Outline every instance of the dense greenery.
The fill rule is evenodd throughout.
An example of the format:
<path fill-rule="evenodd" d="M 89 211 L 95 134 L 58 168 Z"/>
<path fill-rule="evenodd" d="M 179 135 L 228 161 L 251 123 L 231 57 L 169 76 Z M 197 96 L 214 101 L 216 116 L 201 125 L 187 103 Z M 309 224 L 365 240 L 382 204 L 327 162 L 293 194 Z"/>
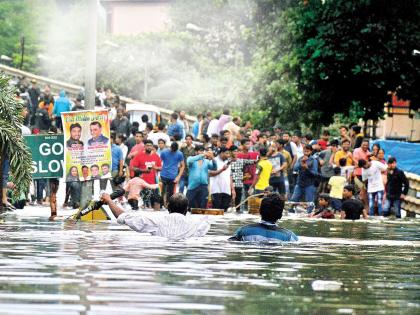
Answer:
<path fill-rule="evenodd" d="M 334 112 L 348 114 L 351 109 L 359 110 L 364 119 L 376 119 L 382 115 L 385 102 L 389 100 L 388 92 L 397 90 L 400 96 L 411 99 L 413 108 L 419 108 L 419 88 L 420 56 L 412 55 L 420 40 L 420 2 L 416 0 L 398 1 L 390 3 L 384 0 L 360 0 L 356 1 L 338 0 L 318 0 L 294 2 L 268 0 L 259 2 L 258 14 L 260 49 L 257 53 L 258 58 L 257 69 L 261 69 L 260 79 L 256 87 L 256 97 L 260 100 L 262 107 L 268 109 L 274 118 L 287 123 L 292 117 L 315 124 L 332 122 Z"/>
<path fill-rule="evenodd" d="M 12 58 L 11 65 L 19 68 L 22 64 L 22 70 L 36 71 L 38 69 L 37 56 L 40 50 L 39 34 L 40 24 L 40 20 L 35 17 L 43 11 L 39 6 L 36 6 L 34 0 L 24 0 L 14 1 L 0 0 L 0 54 Z M 24 40 L 24 57 L 23 62 L 21 57 L 22 47 L 22 40 Z"/>
<path fill-rule="evenodd" d="M 279 124 L 286 128 L 310 128 L 315 130 L 333 121 L 335 113 L 350 118 L 376 119 L 382 115 L 384 103 L 389 100 L 388 91 L 397 91 L 400 97 L 411 100 L 414 110 L 419 107 L 419 87 L 420 56 L 413 55 L 414 50 L 420 50 L 420 0 L 393 1 L 391 6 L 387 0 L 280 0 L 177 0 L 172 3 L 170 14 L 172 25 L 165 32 L 130 36 L 116 36 L 101 32 L 98 42 L 97 73 L 98 85 L 111 88 L 118 93 L 165 106 L 194 112 L 229 107 L 260 126 Z M 14 57 L 14 66 L 19 65 L 19 38 L 24 33 L 28 47 L 24 67 L 55 78 L 82 84 L 84 73 L 84 38 L 86 3 L 80 0 L 43 1 L 47 6 L 40 6 L 40 0 L 0 1 L 0 53 Z M 42 18 L 33 15 L 42 7 Z"/>

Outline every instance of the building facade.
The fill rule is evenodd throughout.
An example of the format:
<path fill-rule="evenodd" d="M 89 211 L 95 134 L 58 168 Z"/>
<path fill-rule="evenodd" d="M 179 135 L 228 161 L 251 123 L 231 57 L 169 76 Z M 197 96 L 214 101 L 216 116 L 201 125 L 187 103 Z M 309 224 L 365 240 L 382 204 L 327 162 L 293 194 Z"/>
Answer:
<path fill-rule="evenodd" d="M 103 6 L 106 12 L 106 32 L 117 35 L 134 35 L 144 33 L 164 31 L 163 30 L 170 25 L 169 10 L 172 1 L 168 0 L 100 0 L 101 5 Z"/>

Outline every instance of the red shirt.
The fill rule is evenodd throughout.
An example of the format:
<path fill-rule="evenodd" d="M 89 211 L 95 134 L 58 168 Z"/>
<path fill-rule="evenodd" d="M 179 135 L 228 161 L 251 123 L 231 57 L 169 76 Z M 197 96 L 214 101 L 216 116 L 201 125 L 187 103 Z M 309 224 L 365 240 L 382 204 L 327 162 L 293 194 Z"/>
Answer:
<path fill-rule="evenodd" d="M 325 150 L 327 147 L 327 141 L 320 139 L 317 141 L 321 148 L 321 150 Z"/>
<path fill-rule="evenodd" d="M 144 153 L 146 152 L 140 152 L 131 160 L 130 165 L 130 172 L 131 176 L 135 175 L 131 169 L 134 167 L 141 169 L 145 169 L 149 166 L 156 166 L 161 167 L 162 163 L 160 158 L 156 153 L 148 154 Z M 156 173 L 157 173 L 155 169 L 151 169 L 151 171 L 147 173 L 143 173 L 140 177 L 149 184 L 156 184 Z"/>
<path fill-rule="evenodd" d="M 246 165 L 244 169 L 244 178 L 247 178 L 242 182 L 247 185 L 248 185 L 252 184 L 255 176 L 256 168 L 256 164 L 251 164 L 253 165 Z M 241 153 L 243 152 L 239 153 L 238 154 L 238 158 L 242 159 L 246 159 L 257 160 L 259 154 L 256 152 Z"/>

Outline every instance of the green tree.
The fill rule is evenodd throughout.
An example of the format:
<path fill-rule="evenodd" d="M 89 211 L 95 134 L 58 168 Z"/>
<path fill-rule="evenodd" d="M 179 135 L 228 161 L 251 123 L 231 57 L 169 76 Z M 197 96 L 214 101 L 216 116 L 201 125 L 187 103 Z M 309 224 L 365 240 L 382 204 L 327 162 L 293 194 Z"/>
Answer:
<path fill-rule="evenodd" d="M 308 123 L 331 123 L 334 113 L 342 113 L 348 115 L 350 109 L 356 104 L 363 110 L 363 119 L 378 119 L 383 113 L 384 103 L 389 100 L 388 91 L 397 91 L 401 96 L 412 100 L 411 105 L 416 110 L 419 105 L 419 83 L 420 59 L 412 53 L 420 41 L 420 2 L 416 0 L 398 1 L 391 4 L 384 0 L 359 0 L 355 1 L 337 0 L 313 0 L 295 2 L 281 1 L 263 1 L 259 4 L 260 42 L 265 42 L 262 63 L 258 64 L 262 71 L 262 82 L 266 82 L 268 86 L 256 90 L 258 98 L 266 102 L 261 105 L 270 109 L 273 115 L 278 115 L 280 111 L 305 118 Z M 286 87 L 286 95 L 282 94 Z"/>
<path fill-rule="evenodd" d="M 35 17 L 41 13 L 41 9 L 34 0 L 24 0 L 14 1 L 0 0 L 0 55 L 5 55 L 12 58 L 12 65 L 19 68 L 21 64 L 23 70 L 33 71 L 37 69 L 37 65 L 38 59 L 37 55 L 40 48 L 39 41 L 40 20 Z M 24 58 L 22 63 L 21 53 L 21 42 L 24 38 Z M 48 5 L 45 1 L 43 5 Z"/>
<path fill-rule="evenodd" d="M 20 127 L 23 122 L 23 117 L 21 113 L 24 107 L 21 103 L 17 102 L 15 98 L 15 94 L 13 89 L 9 83 L 9 79 L 4 73 L 0 73 L 0 152 L 2 153 L 0 159 L 0 173 L 3 169 L 3 164 L 6 159 L 8 159 L 10 163 L 10 170 L 13 183 L 17 186 L 14 190 L 14 195 L 18 196 L 23 192 L 27 191 L 31 181 L 31 175 L 32 161 L 31 154 L 23 139 Z"/>

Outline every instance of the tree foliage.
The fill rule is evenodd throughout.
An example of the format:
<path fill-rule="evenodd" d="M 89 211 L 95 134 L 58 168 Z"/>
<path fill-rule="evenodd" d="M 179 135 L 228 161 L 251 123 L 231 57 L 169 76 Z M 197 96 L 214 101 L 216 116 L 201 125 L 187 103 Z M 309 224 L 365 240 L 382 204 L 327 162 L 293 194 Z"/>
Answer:
<path fill-rule="evenodd" d="M 416 109 L 419 105 L 419 82 L 420 58 L 413 55 L 413 51 L 420 41 L 420 2 L 416 0 L 398 1 L 391 4 L 384 0 L 359 0 L 355 1 L 337 0 L 313 0 L 305 2 L 262 1 L 259 5 L 259 37 L 262 44 L 259 54 L 264 57 L 259 60 L 258 68 L 262 69 L 259 81 L 255 89 L 257 98 L 261 99 L 263 108 L 268 108 L 276 119 L 287 121 L 292 114 L 310 123 L 331 123 L 334 113 L 348 114 L 351 107 L 357 106 L 363 109 L 363 119 L 376 119 L 382 115 L 385 102 L 389 100 L 388 92 L 397 90 L 400 96 L 412 100 L 411 105 Z"/>
<path fill-rule="evenodd" d="M 215 110 L 227 107 L 239 109 L 260 126 L 279 124 L 286 128 L 317 128 L 320 124 L 329 125 L 335 113 L 347 116 L 356 112 L 358 118 L 379 118 L 383 113 L 383 104 L 389 100 L 388 91 L 396 91 L 400 97 L 411 100 L 411 105 L 415 110 L 419 105 L 419 87 L 420 56 L 412 55 L 420 40 L 420 2 L 416 0 L 393 1 L 391 5 L 387 0 L 301 0 L 179 0 L 171 2 L 171 26 L 163 32 L 130 36 L 100 34 L 98 41 L 97 70 L 98 86 L 110 87 L 117 93 L 175 109 L 183 109 L 193 113 L 210 109 Z M 84 63 L 86 2 L 81 0 L 23 0 L 19 1 L 0 1 L 0 53 L 18 57 L 20 34 L 26 33 L 27 43 L 41 43 L 39 50 L 27 51 L 34 64 L 25 62 L 24 66 L 41 69 L 41 74 L 82 85 L 84 78 Z M 39 18 L 34 14 L 42 8 L 45 12 Z M 39 60 L 38 51 L 44 57 Z"/>
<path fill-rule="evenodd" d="M 41 14 L 41 8 L 32 0 L 7 1 L 1 0 L 0 5 L 0 55 L 4 55 L 12 58 L 12 65 L 15 67 L 20 67 L 21 63 L 22 69 L 32 71 L 37 70 L 38 57 L 37 56 L 40 50 L 39 37 L 40 23 L 36 16 Z M 24 39 L 24 59 L 22 64 L 21 53 L 22 51 L 21 40 Z M 47 6 L 47 0 L 43 3 Z"/>
<path fill-rule="evenodd" d="M 13 183 L 17 186 L 15 187 L 14 194 L 18 196 L 23 192 L 27 191 L 31 181 L 32 157 L 29 149 L 24 142 L 20 127 L 23 122 L 23 117 L 21 113 L 24 107 L 22 103 L 16 102 L 15 95 L 13 88 L 9 84 L 9 79 L 5 74 L 0 72 L 0 152 L 4 153 L 10 162 L 10 169 Z"/>

